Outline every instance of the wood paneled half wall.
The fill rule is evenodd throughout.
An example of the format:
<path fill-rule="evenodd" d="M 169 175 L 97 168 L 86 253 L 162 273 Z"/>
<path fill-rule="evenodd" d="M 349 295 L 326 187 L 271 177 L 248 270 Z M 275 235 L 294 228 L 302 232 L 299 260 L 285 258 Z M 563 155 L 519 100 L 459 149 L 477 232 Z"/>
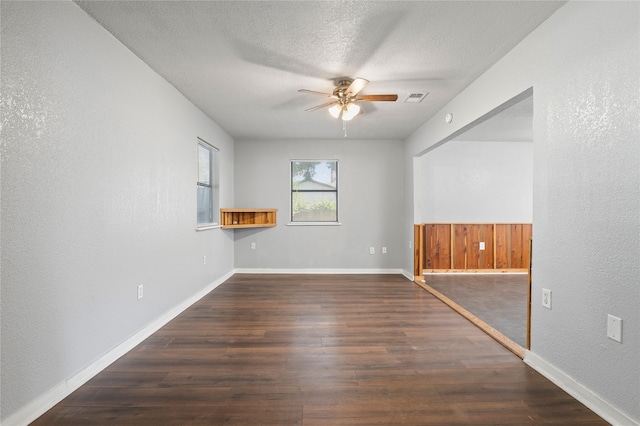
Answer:
<path fill-rule="evenodd" d="M 530 241 L 532 234 L 532 224 L 489 224 L 430 223 L 414 225 L 414 275 L 418 276 L 426 272 L 467 271 L 528 271 L 530 258 Z"/>

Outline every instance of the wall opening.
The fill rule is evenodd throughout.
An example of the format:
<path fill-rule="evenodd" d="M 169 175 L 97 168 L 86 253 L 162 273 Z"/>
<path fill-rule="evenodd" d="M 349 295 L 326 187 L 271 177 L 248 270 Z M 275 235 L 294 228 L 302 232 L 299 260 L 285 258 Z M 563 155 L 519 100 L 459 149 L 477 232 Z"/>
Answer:
<path fill-rule="evenodd" d="M 460 266 L 460 256 L 469 254 L 475 249 L 482 260 L 480 269 L 473 261 L 474 268 L 462 268 L 465 274 L 435 274 L 423 275 L 424 282 L 432 289 L 440 293 L 487 324 L 521 349 L 529 346 L 529 318 L 530 282 L 527 274 L 530 264 L 530 234 L 518 232 L 518 226 L 532 224 L 533 200 L 533 89 L 529 89 L 426 150 L 418 159 L 416 202 L 420 207 L 420 214 L 423 224 L 451 224 L 451 229 L 464 229 L 460 224 L 467 224 L 471 227 L 504 226 L 515 229 L 513 241 L 520 249 L 525 262 L 513 261 L 521 275 L 503 273 L 496 265 L 504 265 L 495 250 L 508 240 L 497 241 L 495 235 L 488 241 L 474 241 L 457 252 L 441 253 L 427 252 L 426 246 L 435 240 L 427 235 L 429 227 L 425 226 L 425 234 L 421 239 L 425 253 L 419 258 L 421 275 L 428 271 L 429 256 L 437 255 L 440 263 Z M 460 244 L 461 239 L 451 231 L 451 245 Z M 499 275 L 479 274 L 493 268 Z M 447 272 L 463 272 L 451 266 Z M 507 239 L 511 242 L 511 228 Z M 490 249 L 493 253 L 484 252 L 485 248 Z"/>

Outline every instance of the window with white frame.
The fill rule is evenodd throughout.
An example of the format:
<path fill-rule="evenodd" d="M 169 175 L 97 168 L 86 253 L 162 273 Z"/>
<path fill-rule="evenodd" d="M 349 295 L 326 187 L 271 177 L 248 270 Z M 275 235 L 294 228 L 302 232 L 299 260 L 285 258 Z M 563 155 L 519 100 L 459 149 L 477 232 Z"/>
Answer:
<path fill-rule="evenodd" d="M 217 156 L 218 150 L 214 147 L 201 139 L 198 139 L 197 150 L 198 148 L 198 170 L 197 193 L 197 227 L 217 225 L 219 221 L 219 202 L 218 197 L 219 193 L 218 178 Z"/>
<path fill-rule="evenodd" d="M 338 160 L 291 160 L 291 222 L 338 222 Z"/>

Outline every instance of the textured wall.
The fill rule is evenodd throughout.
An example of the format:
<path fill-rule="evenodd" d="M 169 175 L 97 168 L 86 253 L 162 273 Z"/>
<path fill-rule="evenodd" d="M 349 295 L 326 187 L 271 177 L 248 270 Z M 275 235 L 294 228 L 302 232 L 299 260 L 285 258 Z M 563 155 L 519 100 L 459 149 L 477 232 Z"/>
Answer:
<path fill-rule="evenodd" d="M 640 2 L 621 4 L 600 4 L 577 7 L 573 15 L 561 14 L 566 20 L 563 24 L 552 22 L 551 28 L 563 35 L 572 34 L 573 45 L 558 44 L 547 60 L 557 71 L 538 92 L 537 104 L 544 105 L 540 115 L 534 117 L 534 126 L 540 136 L 534 160 L 539 166 L 535 171 L 534 212 L 534 244 L 535 286 L 532 291 L 538 298 L 543 287 L 553 290 L 553 311 L 543 309 L 540 303 L 534 303 L 532 317 L 536 326 L 532 334 L 532 344 L 535 352 L 592 389 L 640 423 L 640 70 Z M 607 314 L 618 316 L 624 320 L 623 344 L 606 338 Z M 556 40 L 547 36 L 545 43 L 550 46 Z"/>
<path fill-rule="evenodd" d="M 640 137 L 639 133 L 640 101 L 640 4 L 636 2 L 569 2 L 408 139 L 405 164 L 412 164 L 414 157 L 469 123 L 531 87 L 534 95 L 533 274 L 532 352 L 585 387 L 636 422 L 640 422 L 640 204 Z M 606 338 L 606 317 L 610 313 L 624 320 L 623 344 Z M 541 307 L 541 291 L 543 287 L 553 291 L 552 311 Z M 453 112 L 457 120 L 451 125 L 444 125 L 445 112 Z"/>
<path fill-rule="evenodd" d="M 419 159 L 420 180 L 418 184 L 421 189 L 419 196 L 421 215 L 420 222 L 427 223 L 437 222 L 468 223 L 531 223 L 532 217 L 533 143 L 522 142 L 450 141 L 445 144 L 427 153 Z"/>
<path fill-rule="evenodd" d="M 233 203 L 233 142 L 227 134 L 71 2 L 1 2 L 2 60 L 2 214 L 1 387 L 3 420 L 74 375 L 156 319 L 233 269 L 233 238 L 220 230 L 196 232 L 196 140 L 198 136 L 222 148 L 222 203 Z M 136 285 L 144 284 L 144 299 L 136 300 Z M 207 266 L 203 265 L 202 256 L 208 256 Z"/>
<path fill-rule="evenodd" d="M 277 228 L 235 230 L 235 244 L 236 268 L 318 269 L 400 269 L 401 249 L 400 236 L 403 195 L 399 189 L 403 186 L 402 163 L 402 141 L 337 140 L 329 141 L 292 140 L 288 141 L 237 141 L 235 147 L 236 167 L 235 171 L 236 207 L 278 207 L 278 224 Z M 288 226 L 290 203 L 290 163 L 291 159 L 337 159 L 339 163 L 338 181 L 339 189 L 338 205 L 340 226 Z M 376 246 L 376 255 L 369 255 L 369 246 Z M 388 248 L 388 254 L 381 254 L 380 250 L 383 245 Z M 256 250 L 250 250 L 250 242 L 256 242 Z"/>

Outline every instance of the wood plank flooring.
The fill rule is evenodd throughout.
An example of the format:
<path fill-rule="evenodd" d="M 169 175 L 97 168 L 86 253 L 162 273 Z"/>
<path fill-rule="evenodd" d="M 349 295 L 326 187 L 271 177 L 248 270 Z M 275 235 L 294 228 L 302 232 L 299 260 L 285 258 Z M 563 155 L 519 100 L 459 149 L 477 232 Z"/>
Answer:
<path fill-rule="evenodd" d="M 424 290 L 400 275 L 259 275 L 237 274 L 35 421 L 35 425 L 364 425 L 512 425 L 555 423 L 565 425 L 607 424 L 600 418 L 522 362 L 517 357 Z"/>
<path fill-rule="evenodd" d="M 497 329 L 522 347 L 526 347 L 528 288 L 528 274 L 493 274 L 455 273 L 453 274 L 426 274 L 424 278 L 426 284 L 460 305 L 491 326 Z"/>

